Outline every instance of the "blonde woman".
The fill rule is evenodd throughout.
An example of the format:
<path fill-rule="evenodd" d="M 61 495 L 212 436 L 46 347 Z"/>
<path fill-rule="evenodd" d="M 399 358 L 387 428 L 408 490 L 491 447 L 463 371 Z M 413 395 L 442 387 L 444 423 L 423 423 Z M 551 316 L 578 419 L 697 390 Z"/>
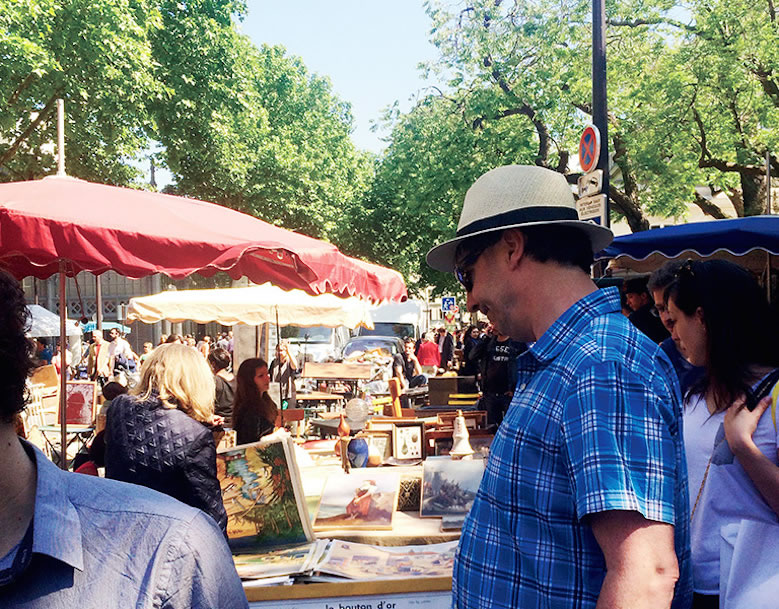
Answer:
<path fill-rule="evenodd" d="M 215 389 L 213 377 L 206 362 L 199 352 L 181 344 L 164 344 L 155 349 L 143 364 L 140 383 L 130 394 L 117 397 L 112 403 L 106 426 L 106 477 L 145 486 L 169 495 L 210 515 L 224 532 L 227 520 L 216 472 L 216 449 L 210 426 L 217 421 L 213 409 Z"/>

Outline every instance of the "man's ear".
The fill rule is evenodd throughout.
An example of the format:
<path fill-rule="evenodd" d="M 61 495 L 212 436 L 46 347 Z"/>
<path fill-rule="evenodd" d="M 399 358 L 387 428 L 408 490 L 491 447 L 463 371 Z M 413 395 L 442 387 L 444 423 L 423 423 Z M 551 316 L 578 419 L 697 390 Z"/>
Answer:
<path fill-rule="evenodd" d="M 505 256 L 511 270 L 515 268 L 524 256 L 525 237 L 520 229 L 513 228 L 504 230 L 501 240 L 504 246 L 503 251 L 500 253 Z"/>

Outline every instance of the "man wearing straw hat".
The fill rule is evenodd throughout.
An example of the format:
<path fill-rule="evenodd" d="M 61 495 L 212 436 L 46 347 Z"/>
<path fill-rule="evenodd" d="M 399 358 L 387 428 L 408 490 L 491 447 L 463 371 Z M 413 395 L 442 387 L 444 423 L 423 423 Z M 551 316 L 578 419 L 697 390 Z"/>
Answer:
<path fill-rule="evenodd" d="M 434 248 L 426 255 L 430 267 L 454 273 L 467 291 L 467 310 L 484 312 L 499 331 L 532 346 L 518 358 L 518 381 L 512 401 L 494 440 L 480 490 L 465 523 L 454 568 L 453 605 L 459 609 L 495 607 L 529 608 L 688 607 L 691 596 L 689 552 L 689 501 L 680 420 L 680 398 L 671 363 L 650 339 L 639 333 L 621 313 L 617 289 L 598 290 L 588 275 L 594 254 L 612 241 L 610 229 L 579 220 L 570 187 L 561 174 L 540 167 L 504 166 L 483 174 L 467 192 L 455 238 Z"/>

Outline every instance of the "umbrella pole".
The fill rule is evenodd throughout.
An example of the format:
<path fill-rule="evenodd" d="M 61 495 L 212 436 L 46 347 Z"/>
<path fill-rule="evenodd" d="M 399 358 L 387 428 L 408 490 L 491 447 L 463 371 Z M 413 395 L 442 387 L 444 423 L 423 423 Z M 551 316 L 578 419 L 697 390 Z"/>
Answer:
<path fill-rule="evenodd" d="M 278 305 L 276 305 L 275 310 L 276 316 L 277 352 L 275 355 L 276 365 L 273 372 L 278 372 L 279 376 L 279 398 L 282 403 L 278 405 L 281 411 L 283 404 L 283 389 L 282 376 L 280 372 L 280 365 L 278 353 L 280 353 L 280 331 L 278 311 Z M 283 424 L 283 417 L 282 422 Z"/>
<path fill-rule="evenodd" d="M 60 423 L 60 466 L 63 470 L 67 470 L 67 440 L 66 393 L 67 381 L 66 377 L 67 367 L 66 346 L 66 322 L 67 312 L 66 289 L 65 260 L 60 260 L 59 265 L 60 337 L 60 380 L 59 401 Z"/>

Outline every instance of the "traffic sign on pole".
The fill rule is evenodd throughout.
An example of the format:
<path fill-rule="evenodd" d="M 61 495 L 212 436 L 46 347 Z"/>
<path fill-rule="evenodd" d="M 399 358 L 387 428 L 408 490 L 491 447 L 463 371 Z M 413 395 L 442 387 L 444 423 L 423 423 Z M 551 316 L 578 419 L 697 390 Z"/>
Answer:
<path fill-rule="evenodd" d="M 456 308 L 456 301 L 454 296 L 443 296 L 441 303 L 441 308 L 442 312 L 447 313 L 454 313 Z"/>
<path fill-rule="evenodd" d="M 603 174 L 603 170 L 597 169 L 589 173 L 585 174 L 578 178 L 578 191 L 579 197 L 588 197 L 597 195 L 602 192 Z"/>
<path fill-rule="evenodd" d="M 602 226 L 606 226 L 606 195 L 595 195 L 597 196 L 584 197 L 577 200 L 576 205 L 578 214 L 580 220 L 589 221 Z"/>
<path fill-rule="evenodd" d="M 584 130 L 580 139 L 579 150 L 579 162 L 582 169 L 585 173 L 588 173 L 597 166 L 600 156 L 601 142 L 599 129 L 593 125 L 588 125 Z"/>

